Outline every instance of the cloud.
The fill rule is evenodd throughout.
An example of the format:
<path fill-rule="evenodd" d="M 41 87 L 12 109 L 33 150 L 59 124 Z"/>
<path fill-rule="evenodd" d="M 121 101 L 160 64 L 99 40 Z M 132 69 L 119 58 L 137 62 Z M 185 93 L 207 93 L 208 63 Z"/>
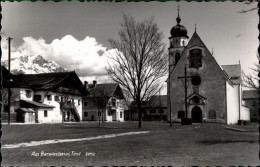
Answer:
<path fill-rule="evenodd" d="M 109 50 L 101 44 L 97 42 L 95 38 L 87 36 L 84 40 L 79 40 L 75 39 L 72 35 L 67 35 L 62 38 L 53 40 L 49 45 L 43 38 L 35 39 L 31 37 L 23 37 L 23 44 L 17 47 L 12 47 L 12 58 L 17 57 L 31 55 L 41 55 L 46 59 L 55 61 L 56 63 L 70 71 L 75 70 L 81 79 L 94 79 L 100 81 L 107 80 L 105 67 L 107 66 L 109 61 L 112 61 L 108 57 L 108 55 L 116 53 L 113 49 Z M 7 42 L 3 41 L 2 44 L 3 56 L 3 60 L 7 59 L 8 49 Z"/>

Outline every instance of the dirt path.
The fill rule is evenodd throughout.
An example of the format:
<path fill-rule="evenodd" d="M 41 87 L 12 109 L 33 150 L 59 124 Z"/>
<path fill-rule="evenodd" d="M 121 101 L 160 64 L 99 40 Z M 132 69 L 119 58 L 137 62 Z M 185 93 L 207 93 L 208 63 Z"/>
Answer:
<path fill-rule="evenodd" d="M 112 138 L 122 136 L 133 135 L 149 133 L 151 131 L 141 131 L 139 132 L 130 132 L 115 134 L 102 135 L 93 137 L 80 138 L 72 139 L 58 139 L 48 140 L 34 141 L 21 143 L 11 144 L 7 144 L 2 146 L 2 149 L 16 148 L 25 147 L 37 146 L 41 145 L 52 144 L 62 143 L 71 142 L 85 141 L 101 139 Z"/>

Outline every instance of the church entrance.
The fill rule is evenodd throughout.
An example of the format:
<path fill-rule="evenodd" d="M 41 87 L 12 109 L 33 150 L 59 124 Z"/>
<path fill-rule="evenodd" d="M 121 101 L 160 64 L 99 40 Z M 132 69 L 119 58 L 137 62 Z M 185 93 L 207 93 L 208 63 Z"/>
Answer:
<path fill-rule="evenodd" d="M 201 107 L 195 106 L 192 110 L 192 123 L 202 123 L 202 112 L 200 108 Z"/>

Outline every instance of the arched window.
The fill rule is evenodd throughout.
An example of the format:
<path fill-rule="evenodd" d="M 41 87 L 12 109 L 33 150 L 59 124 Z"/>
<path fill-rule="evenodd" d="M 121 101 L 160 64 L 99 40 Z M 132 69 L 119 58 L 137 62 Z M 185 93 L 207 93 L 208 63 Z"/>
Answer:
<path fill-rule="evenodd" d="M 180 53 L 177 52 L 175 55 L 175 64 L 177 64 L 180 58 Z"/>
<path fill-rule="evenodd" d="M 209 119 L 216 119 L 216 111 L 214 110 L 210 110 L 209 113 Z"/>
<path fill-rule="evenodd" d="M 179 120 L 180 118 L 184 118 L 185 113 L 183 112 L 185 111 L 180 111 L 179 110 L 178 115 Z"/>
<path fill-rule="evenodd" d="M 202 53 L 201 49 L 192 49 L 194 50 L 190 50 L 189 53 L 189 62 L 190 60 L 189 64 L 189 67 L 192 68 L 197 68 L 202 67 Z"/>

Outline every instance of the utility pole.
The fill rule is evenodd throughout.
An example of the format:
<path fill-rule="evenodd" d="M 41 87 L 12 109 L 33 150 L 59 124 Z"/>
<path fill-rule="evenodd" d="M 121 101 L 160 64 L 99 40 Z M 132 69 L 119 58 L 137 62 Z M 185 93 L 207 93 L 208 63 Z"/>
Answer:
<path fill-rule="evenodd" d="M 11 94 L 10 86 L 11 82 L 11 75 L 10 77 L 11 69 L 11 40 L 14 38 L 9 37 L 7 38 L 8 42 L 8 64 L 9 68 L 8 81 L 8 125 L 10 125 L 10 113 L 11 115 L 10 111 L 11 112 L 10 110 L 11 106 L 10 108 Z"/>
<path fill-rule="evenodd" d="M 171 104 L 171 88 L 170 90 L 171 86 L 171 77 L 170 79 L 171 73 L 171 66 L 174 66 L 169 64 L 169 78 L 168 76 L 169 82 L 168 80 L 169 84 L 169 103 L 170 117 L 170 125 L 172 128 L 172 117 Z"/>
<path fill-rule="evenodd" d="M 187 120 L 188 122 L 187 111 L 188 111 L 187 108 L 187 78 L 192 78 L 192 76 L 187 76 L 187 68 L 185 64 L 184 73 L 184 77 L 178 77 L 178 79 L 180 79 L 184 78 L 184 83 L 185 81 L 184 85 L 185 93 L 185 116 L 186 120 L 183 122 L 185 125 L 190 123 L 186 122 Z"/>

